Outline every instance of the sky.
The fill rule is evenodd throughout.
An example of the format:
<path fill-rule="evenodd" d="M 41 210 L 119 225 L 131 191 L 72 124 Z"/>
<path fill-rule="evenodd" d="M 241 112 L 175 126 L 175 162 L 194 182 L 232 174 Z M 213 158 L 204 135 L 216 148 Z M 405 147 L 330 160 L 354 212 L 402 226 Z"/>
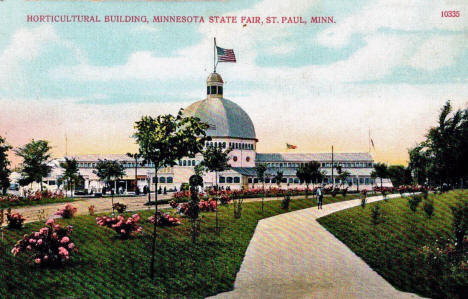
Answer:
<path fill-rule="evenodd" d="M 405 164 L 408 159 L 407 150 L 423 139 L 428 128 L 435 125 L 440 108 L 449 99 L 457 109 L 468 106 L 468 2 L 461 0 L 441 1 L 401 0 L 367 1 L 308 0 L 208 1 L 4 1 L 0 2 L 0 135 L 5 136 L 11 145 L 18 147 L 34 139 L 45 139 L 51 141 L 54 155 L 100 153 L 125 153 L 137 149 L 132 136 L 134 123 L 144 115 L 171 113 L 205 97 L 206 79 L 213 68 L 213 36 L 221 47 L 234 49 L 238 63 L 220 63 L 217 70 L 225 81 L 224 96 L 240 105 L 252 118 L 259 141 L 257 148 L 258 152 L 283 152 L 287 143 L 298 145 L 296 152 L 328 152 L 333 144 L 335 152 L 368 152 L 369 129 L 376 148 L 371 150 L 375 160 L 392 164 Z M 213 16 L 301 16 L 308 22 L 312 16 L 333 16 L 335 24 L 209 24 L 206 17 Z M 107 15 L 147 15 L 150 23 L 26 23 L 28 15 L 98 15 L 102 19 Z M 152 16 L 205 16 L 205 24 L 152 23 Z M 460 18 L 442 18 L 441 11 L 460 10 Z"/>

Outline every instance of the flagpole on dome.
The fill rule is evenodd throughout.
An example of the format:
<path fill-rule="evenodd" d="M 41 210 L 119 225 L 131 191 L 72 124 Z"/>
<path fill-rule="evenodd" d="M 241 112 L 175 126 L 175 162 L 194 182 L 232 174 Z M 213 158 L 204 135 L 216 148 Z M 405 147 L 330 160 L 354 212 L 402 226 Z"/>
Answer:
<path fill-rule="evenodd" d="M 213 52 L 214 56 L 213 58 L 214 60 L 214 73 L 216 73 L 216 65 L 217 67 L 216 58 L 216 37 L 214 37 L 214 54 Z"/>

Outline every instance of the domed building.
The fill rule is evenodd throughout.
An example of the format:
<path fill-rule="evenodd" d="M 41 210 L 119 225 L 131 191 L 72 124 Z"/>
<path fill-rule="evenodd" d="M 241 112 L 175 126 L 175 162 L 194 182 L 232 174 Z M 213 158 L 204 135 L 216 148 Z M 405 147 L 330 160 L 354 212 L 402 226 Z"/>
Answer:
<path fill-rule="evenodd" d="M 224 97 L 224 82 L 220 74 L 214 72 L 209 75 L 206 82 L 206 98 L 189 105 L 184 111 L 184 116 L 196 116 L 209 125 L 206 134 L 212 138 L 206 145 L 230 150 L 230 169 L 219 173 L 217 177 L 212 173 L 204 173 L 204 187 L 215 186 L 217 180 L 220 187 L 233 189 L 250 188 L 258 183 L 255 166 L 263 163 L 267 168 L 265 182 L 267 187 L 277 185 L 274 177 L 280 170 L 283 174 L 282 187 L 300 187 L 300 182 L 296 175 L 297 170 L 300 166 L 313 161 L 318 161 L 325 176 L 323 184 L 332 184 L 348 185 L 351 189 L 360 188 L 371 189 L 375 182 L 371 175 L 374 162 L 371 153 L 256 153 L 257 140 L 254 125 L 248 114 L 236 103 Z M 194 174 L 194 167 L 204 159 L 200 153 L 193 158 L 183 158 L 174 166 L 158 171 L 158 177 L 154 178 L 154 168 L 150 165 L 139 166 L 135 169 L 137 162 L 125 155 L 116 155 L 85 155 L 72 157 L 77 159 L 80 171 L 85 180 L 84 186 L 87 191 L 100 192 L 103 186 L 93 171 L 98 160 L 118 160 L 126 169 L 126 176 L 116 182 L 114 188 L 118 191 L 130 192 L 135 190 L 135 170 L 137 171 L 138 190 L 143 190 L 147 187 L 149 182 L 153 182 L 157 179 L 160 186 L 168 190 L 180 190 L 181 185 L 188 182 L 190 176 Z M 338 182 L 337 177 L 337 165 L 350 174 L 345 182 Z M 391 182 L 386 179 L 384 185 L 391 186 Z"/>

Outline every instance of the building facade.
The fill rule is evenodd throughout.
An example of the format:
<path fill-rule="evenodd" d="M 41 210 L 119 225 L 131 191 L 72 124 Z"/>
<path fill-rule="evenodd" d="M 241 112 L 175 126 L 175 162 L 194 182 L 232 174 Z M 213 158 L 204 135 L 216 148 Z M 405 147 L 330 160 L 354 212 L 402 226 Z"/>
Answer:
<path fill-rule="evenodd" d="M 205 99 L 193 103 L 184 110 L 185 116 L 196 116 L 209 125 L 206 133 L 212 140 L 207 142 L 207 146 L 219 147 L 225 149 L 230 149 L 229 158 L 230 169 L 217 174 L 218 185 L 223 188 L 237 189 L 254 187 L 257 182 L 255 166 L 263 163 L 267 168 L 266 175 L 266 186 L 277 186 L 274 177 L 278 171 L 283 172 L 284 177 L 281 183 L 283 188 L 287 186 L 291 188 L 300 187 L 296 172 L 300 166 L 313 161 L 320 163 L 321 169 L 325 176 L 322 184 L 329 185 L 345 185 L 351 188 L 371 189 L 375 183 L 371 175 L 374 163 L 372 156 L 368 153 L 334 153 L 332 158 L 332 153 L 260 153 L 256 151 L 258 141 L 253 123 L 248 114 L 237 104 L 223 97 L 224 81 L 218 73 L 213 73 L 208 76 L 206 89 L 207 95 Z M 90 192 L 100 192 L 104 186 L 94 172 L 95 166 L 99 159 L 117 160 L 124 166 L 126 174 L 112 186 L 116 191 L 131 192 L 135 190 L 135 181 L 139 181 L 136 186 L 141 190 L 157 179 L 160 186 L 169 190 L 180 190 L 181 185 L 188 182 L 190 176 L 194 174 L 194 167 L 200 163 L 203 158 L 200 154 L 192 158 L 180 159 L 175 166 L 166 168 L 158 171 L 158 177 L 154 178 L 154 168 L 150 165 L 139 165 L 140 161 L 136 161 L 125 155 L 87 155 L 73 156 L 78 162 L 80 173 L 85 180 L 84 188 Z M 336 179 L 338 166 L 351 174 L 346 182 L 340 182 Z M 214 173 L 205 173 L 204 178 L 205 187 L 216 185 L 216 179 Z M 391 182 L 384 179 L 384 185 L 390 186 Z M 55 180 L 55 178 L 47 178 L 46 182 Z"/>

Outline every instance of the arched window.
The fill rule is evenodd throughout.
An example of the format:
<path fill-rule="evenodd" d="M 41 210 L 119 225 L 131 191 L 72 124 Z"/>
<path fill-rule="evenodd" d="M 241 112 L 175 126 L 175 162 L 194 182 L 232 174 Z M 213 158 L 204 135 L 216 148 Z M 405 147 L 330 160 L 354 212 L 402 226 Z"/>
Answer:
<path fill-rule="evenodd" d="M 234 156 L 233 159 L 234 163 L 235 162 L 238 160 L 237 156 Z"/>
<path fill-rule="evenodd" d="M 233 182 L 233 178 L 231 177 L 227 177 L 227 183 L 232 183 Z"/>
<path fill-rule="evenodd" d="M 234 177 L 234 183 L 240 183 L 240 178 L 238 177 Z"/>
<path fill-rule="evenodd" d="M 160 177 L 159 180 L 160 183 L 166 183 L 166 178 L 164 177 Z"/>
<path fill-rule="evenodd" d="M 249 162 L 250 162 L 250 157 L 246 157 L 246 161 Z"/>
<path fill-rule="evenodd" d="M 173 177 L 167 177 L 167 183 L 173 183 Z"/>
<path fill-rule="evenodd" d="M 219 179 L 219 183 L 225 183 L 226 180 L 224 176 L 220 176 Z"/>
<path fill-rule="evenodd" d="M 226 148 L 226 142 L 223 142 L 222 146 L 224 147 L 222 148 Z"/>
<path fill-rule="evenodd" d="M 185 160 L 183 160 L 183 166 L 187 166 L 187 161 Z"/>

